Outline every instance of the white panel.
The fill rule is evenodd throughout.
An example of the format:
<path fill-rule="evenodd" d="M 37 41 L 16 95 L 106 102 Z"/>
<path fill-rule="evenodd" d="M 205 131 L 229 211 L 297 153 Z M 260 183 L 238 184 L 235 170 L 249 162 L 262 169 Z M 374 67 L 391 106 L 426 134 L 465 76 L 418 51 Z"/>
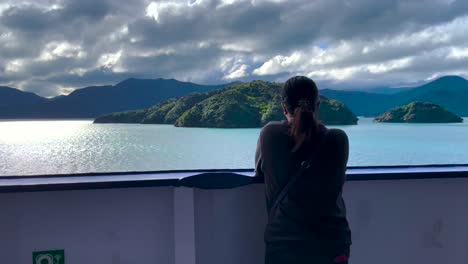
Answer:
<path fill-rule="evenodd" d="M 197 214 L 196 224 L 197 232 L 197 264 L 215 264 L 219 263 L 228 264 L 252 264 L 263 263 L 263 254 L 264 250 L 263 237 L 263 231 L 266 220 L 266 212 L 263 193 L 264 187 L 262 184 L 255 184 L 234 189 L 226 190 L 196 190 L 196 211 L 202 211 L 202 214 Z"/>
<path fill-rule="evenodd" d="M 465 225 L 461 225 L 460 221 L 468 217 L 468 207 L 460 211 L 459 197 L 461 193 L 468 200 L 468 179 L 429 179 L 427 180 L 366 181 L 351 182 L 347 183 L 345 199 L 348 203 L 349 217 L 353 233 L 354 243 L 352 250 L 352 263 L 410 264 L 417 263 L 464 263 L 463 259 L 457 258 L 457 251 L 460 241 L 458 237 L 458 231 L 467 230 Z M 464 243 L 468 240 L 467 236 Z"/>
<path fill-rule="evenodd" d="M 32 252 L 37 250 L 58 249 L 65 249 L 66 263 L 71 264 L 93 263 L 108 264 L 160 263 L 174 263 L 173 208 L 173 188 L 146 188 L 76 191 L 4 194 L 0 194 L 0 206 L 1 210 L 0 227 L 0 263 L 32 263 Z"/>

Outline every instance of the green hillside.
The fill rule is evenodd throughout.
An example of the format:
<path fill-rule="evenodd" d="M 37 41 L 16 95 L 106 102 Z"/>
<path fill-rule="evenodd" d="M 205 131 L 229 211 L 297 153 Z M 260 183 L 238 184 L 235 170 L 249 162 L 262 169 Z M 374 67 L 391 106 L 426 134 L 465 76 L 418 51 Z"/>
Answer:
<path fill-rule="evenodd" d="M 197 93 L 175 99 L 170 99 L 144 110 L 115 113 L 96 118 L 95 123 L 126 123 L 130 120 L 135 123 L 172 124 L 183 127 L 203 127 L 236 128 L 259 127 L 270 121 L 284 119 L 280 103 L 280 94 L 281 88 L 280 84 L 261 81 L 255 81 L 247 83 L 236 84 L 224 89 L 206 93 Z M 326 124 L 333 125 L 350 125 L 357 124 L 357 117 L 341 102 L 323 97 L 318 117 Z"/>
<path fill-rule="evenodd" d="M 375 122 L 405 123 L 459 123 L 464 122 L 462 118 L 452 113 L 440 106 L 432 103 L 412 102 L 410 104 L 392 109 L 375 118 Z"/>

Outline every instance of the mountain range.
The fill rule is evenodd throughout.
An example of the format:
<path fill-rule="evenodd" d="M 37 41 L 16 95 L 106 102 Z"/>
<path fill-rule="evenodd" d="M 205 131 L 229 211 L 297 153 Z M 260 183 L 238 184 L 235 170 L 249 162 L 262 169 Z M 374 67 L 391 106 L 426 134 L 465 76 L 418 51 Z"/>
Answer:
<path fill-rule="evenodd" d="M 50 99 L 9 87 L 0 87 L 0 118 L 94 118 L 109 113 L 148 108 L 158 103 L 171 98 L 181 97 L 195 92 L 202 93 L 217 90 L 232 84 L 212 85 L 203 85 L 187 82 L 183 82 L 172 79 L 137 79 L 131 78 L 114 85 L 94 86 L 78 89 L 66 96 L 61 96 Z M 377 88 L 365 90 L 337 90 L 325 89 L 320 91 L 322 95 L 342 102 L 358 116 L 376 116 L 390 109 L 416 101 L 423 102 L 430 102 L 441 106 L 452 112 L 461 116 L 468 116 L 468 81 L 458 76 L 445 76 L 420 86 L 403 88 Z"/>
<path fill-rule="evenodd" d="M 60 96 L 49 99 L 40 97 L 34 94 L 24 92 L 11 88 L 0 89 L 0 118 L 93 118 L 100 115 L 112 112 L 123 111 L 146 108 L 166 99 L 183 96 L 195 92 L 207 92 L 221 88 L 227 85 L 203 85 L 187 82 L 183 82 L 172 79 L 137 79 L 131 78 L 114 85 L 96 86 L 92 86 L 76 90 L 66 96 Z M 10 95 L 12 91 L 16 92 L 14 96 Z"/>
<path fill-rule="evenodd" d="M 28 92 L 24 92 L 20 90 L 16 89 L 10 87 L 0 86 L 0 107 L 13 106 L 20 106 L 36 104 L 43 103 L 49 100 L 39 96 L 33 93 Z"/>
<path fill-rule="evenodd" d="M 445 76 L 418 87 L 402 88 L 398 88 L 399 91 L 395 93 L 375 93 L 360 91 L 330 90 L 329 89 L 321 90 L 322 95 L 339 100 L 349 107 L 357 116 L 376 116 L 390 109 L 416 101 L 425 102 L 430 102 L 442 106 L 450 111 L 462 116 L 468 116 L 468 81 L 462 77 L 456 76 Z"/>

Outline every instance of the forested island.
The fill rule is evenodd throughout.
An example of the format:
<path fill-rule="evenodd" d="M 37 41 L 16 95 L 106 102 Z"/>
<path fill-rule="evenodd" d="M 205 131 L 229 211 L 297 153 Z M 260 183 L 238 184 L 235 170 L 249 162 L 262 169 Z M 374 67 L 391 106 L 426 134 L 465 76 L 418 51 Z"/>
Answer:
<path fill-rule="evenodd" d="M 93 122 L 98 123 L 130 123 L 153 124 L 173 124 L 180 127 L 203 127 L 226 128 L 247 128 L 260 127 L 272 120 L 280 120 L 284 119 L 280 101 L 281 84 L 262 81 L 251 81 L 253 82 L 235 84 L 223 89 L 202 93 L 195 93 L 182 97 L 166 100 L 147 109 L 113 113 L 99 117 Z M 357 125 L 358 118 L 342 103 L 337 100 L 321 97 L 321 105 L 319 111 L 319 118 L 325 125 Z"/>
<path fill-rule="evenodd" d="M 455 114 L 438 105 L 432 103 L 426 102 L 412 102 L 412 103 L 399 107 L 390 110 L 382 114 L 374 119 L 375 122 L 402 123 L 459 123 L 464 122 L 462 118 Z"/>

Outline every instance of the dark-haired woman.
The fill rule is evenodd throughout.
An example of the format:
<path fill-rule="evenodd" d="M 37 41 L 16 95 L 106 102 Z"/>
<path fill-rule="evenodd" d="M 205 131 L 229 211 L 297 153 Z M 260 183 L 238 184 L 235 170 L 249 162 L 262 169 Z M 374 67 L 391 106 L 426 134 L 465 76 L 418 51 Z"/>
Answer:
<path fill-rule="evenodd" d="M 342 195 L 349 150 L 347 135 L 341 130 L 327 128 L 319 122 L 317 115 L 320 103 L 319 93 L 315 83 L 307 77 L 299 76 L 290 79 L 285 83 L 282 93 L 282 105 L 287 121 L 279 122 L 271 122 L 262 129 L 258 142 L 256 154 L 256 174 L 265 179 L 267 206 L 269 217 L 265 233 L 266 251 L 265 264 L 294 264 L 299 263 L 318 264 L 347 263 L 350 254 L 351 234 L 346 216 L 346 210 Z"/>

